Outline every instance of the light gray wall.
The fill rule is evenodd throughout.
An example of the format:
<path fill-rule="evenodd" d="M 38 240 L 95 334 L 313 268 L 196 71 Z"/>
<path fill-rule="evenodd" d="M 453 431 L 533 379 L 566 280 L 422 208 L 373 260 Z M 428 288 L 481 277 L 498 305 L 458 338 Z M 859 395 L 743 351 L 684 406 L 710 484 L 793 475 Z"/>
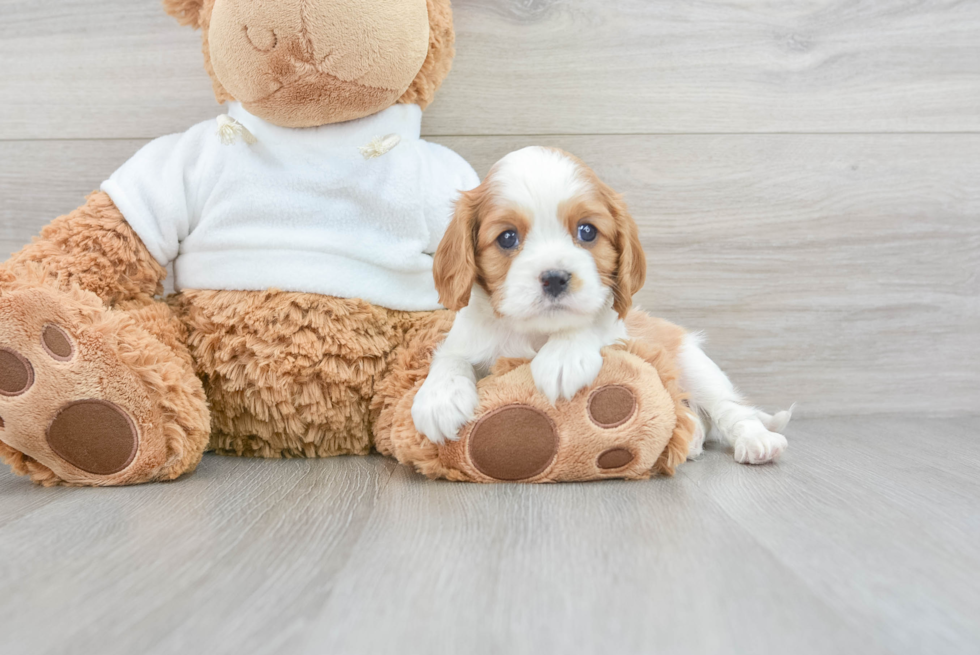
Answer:
<path fill-rule="evenodd" d="M 456 0 L 459 56 L 453 73 L 426 117 L 424 133 L 464 154 L 481 173 L 510 149 L 532 144 L 558 145 L 580 155 L 627 198 L 641 227 L 650 262 L 650 280 L 637 299 L 643 307 L 708 335 L 708 350 L 754 401 L 774 407 L 800 401 L 803 413 L 814 415 L 889 412 L 976 413 L 980 404 L 980 2 L 657 2 L 637 0 Z M 166 16 L 156 2 L 125 0 L 0 1 L 0 251 L 16 250 L 48 220 L 69 210 L 148 139 L 186 128 L 219 112 L 201 65 L 199 36 Z"/>

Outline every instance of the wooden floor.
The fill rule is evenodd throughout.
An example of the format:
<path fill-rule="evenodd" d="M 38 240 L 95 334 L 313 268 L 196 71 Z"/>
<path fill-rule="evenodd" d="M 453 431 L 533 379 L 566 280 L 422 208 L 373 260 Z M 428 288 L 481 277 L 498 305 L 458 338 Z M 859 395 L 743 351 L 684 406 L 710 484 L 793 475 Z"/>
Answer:
<path fill-rule="evenodd" d="M 488 486 L 431 482 L 379 456 L 311 461 L 256 461 L 208 456 L 196 474 L 174 483 L 123 489 L 44 489 L 0 472 L 0 629 L 4 654 L 27 653 L 473 653 L 974 653 L 980 651 L 980 419 L 861 418 L 807 419 L 789 428 L 791 448 L 779 464 L 756 468 L 737 465 L 719 448 L 681 467 L 675 479 L 551 486 Z"/>

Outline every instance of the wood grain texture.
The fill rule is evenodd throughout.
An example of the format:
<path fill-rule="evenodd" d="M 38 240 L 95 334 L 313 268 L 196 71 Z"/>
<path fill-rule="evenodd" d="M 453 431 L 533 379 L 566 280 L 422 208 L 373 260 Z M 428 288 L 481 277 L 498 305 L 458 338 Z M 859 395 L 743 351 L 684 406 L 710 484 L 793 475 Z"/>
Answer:
<path fill-rule="evenodd" d="M 277 461 L 207 458 L 194 475 L 177 483 L 118 489 L 63 490 L 59 497 L 0 527 L 0 579 L 6 591 L 1 602 L 5 653 L 244 652 L 253 641 L 272 644 L 304 626 L 331 593 L 333 577 L 346 565 L 358 536 L 395 464 L 380 457 Z M 0 476 L 4 488 L 18 483 L 20 495 L 49 496 L 4 471 Z"/>
<path fill-rule="evenodd" d="M 835 132 L 980 131 L 980 3 L 949 0 L 853 3 L 846 0 L 657 2 L 635 0 L 456 0 L 458 55 L 454 71 L 427 116 L 424 130 L 431 135 L 609 133 Z M 1 0 L 0 35 L 0 98 L 0 139 L 51 138 L 147 138 L 184 129 L 214 112 L 210 83 L 201 66 L 199 36 L 166 16 L 155 0 L 60 0 L 56 3 L 27 0 Z"/>
<path fill-rule="evenodd" d="M 584 485 L 461 487 L 451 484 L 423 484 L 408 470 L 398 469 L 363 534 L 365 538 L 320 614 L 301 653 L 391 653 L 406 641 L 423 643 L 440 634 L 436 653 L 701 653 L 824 653 L 856 650 L 875 652 L 872 641 L 806 589 L 767 552 L 745 538 L 741 529 L 711 504 L 702 503 L 696 488 L 683 479 Z M 743 629 L 761 618 L 780 629 Z M 693 629 L 702 619 L 708 623 L 703 630 Z"/>
<path fill-rule="evenodd" d="M 566 148 L 589 161 L 612 186 L 624 193 L 639 224 L 649 259 L 650 281 L 636 299 L 647 310 L 707 334 L 707 350 L 754 401 L 775 408 L 799 402 L 804 414 L 821 415 L 899 411 L 949 414 L 978 411 L 980 396 L 980 135 L 720 135 L 714 136 L 497 138 L 475 137 L 436 139 L 467 157 L 482 174 L 505 152 L 534 142 Z M 141 145 L 143 141 L 0 142 L 0 246 L 6 254 L 20 247 L 50 219 L 71 209 Z"/>
<path fill-rule="evenodd" d="M 729 466 L 723 458 L 707 457 L 697 466 L 681 467 L 683 474 L 785 566 L 798 575 L 825 603 L 841 609 L 889 652 L 972 652 L 980 648 L 980 623 L 976 609 L 980 594 L 980 504 L 978 419 L 957 422 L 910 420 L 906 417 L 878 417 L 874 419 L 840 418 L 794 425 L 788 459 L 778 467 L 748 470 Z"/>
<path fill-rule="evenodd" d="M 789 426 L 790 448 L 779 464 L 761 467 L 737 466 L 728 452 L 712 447 L 700 460 L 682 465 L 675 479 L 543 486 L 455 484 L 429 481 L 378 456 L 310 461 L 260 461 L 206 456 L 198 472 L 178 482 L 123 489 L 41 489 L 0 470 L 0 505 L 13 493 L 38 502 L 0 524 L 0 620 L 5 654 L 38 653 L 379 653 L 700 653 L 968 653 L 980 647 L 980 558 L 975 547 L 980 531 L 980 424 L 977 419 L 935 420 L 902 416 L 802 420 Z"/>

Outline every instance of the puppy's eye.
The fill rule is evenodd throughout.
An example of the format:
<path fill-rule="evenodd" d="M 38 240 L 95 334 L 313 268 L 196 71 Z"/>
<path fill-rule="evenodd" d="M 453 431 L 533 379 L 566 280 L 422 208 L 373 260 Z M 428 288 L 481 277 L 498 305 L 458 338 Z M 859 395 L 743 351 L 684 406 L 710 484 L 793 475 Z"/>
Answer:
<path fill-rule="evenodd" d="M 503 250 L 511 250 L 515 248 L 519 245 L 519 238 L 518 233 L 514 230 L 507 230 L 499 235 L 497 239 L 497 243 Z"/>
<path fill-rule="evenodd" d="M 598 231 L 593 224 L 584 223 L 578 226 L 578 237 L 580 241 L 588 243 L 594 241 L 598 235 Z"/>

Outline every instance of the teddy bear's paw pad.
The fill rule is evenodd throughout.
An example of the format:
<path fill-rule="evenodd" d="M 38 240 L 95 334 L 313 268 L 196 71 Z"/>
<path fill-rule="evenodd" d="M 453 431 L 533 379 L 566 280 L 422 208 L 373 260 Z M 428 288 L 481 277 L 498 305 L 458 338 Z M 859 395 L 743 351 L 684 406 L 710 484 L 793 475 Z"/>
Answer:
<path fill-rule="evenodd" d="M 11 397 L 22 395 L 27 392 L 34 383 L 34 372 L 33 367 L 28 360 L 19 353 L 9 348 L 0 348 L 0 395 Z"/>
<path fill-rule="evenodd" d="M 632 419 L 638 409 L 637 398 L 631 390 L 621 385 L 609 385 L 600 388 L 591 393 L 587 402 L 587 412 L 590 420 L 598 427 L 609 430 L 622 426 Z M 636 457 L 631 449 L 623 447 L 614 447 L 601 452 L 596 459 L 596 466 L 603 471 L 614 471 L 628 466 Z"/>
<path fill-rule="evenodd" d="M 89 399 L 68 403 L 56 415 L 46 432 L 47 441 L 52 451 L 69 463 L 86 472 L 98 475 L 110 475 L 123 470 L 131 464 L 137 453 L 139 442 L 137 429 L 129 415 L 116 405 L 107 401 Z"/>
<path fill-rule="evenodd" d="M 633 452 L 626 448 L 617 447 L 606 450 L 598 456 L 596 463 L 598 468 L 609 471 L 625 467 L 631 463 L 635 458 Z"/>
<path fill-rule="evenodd" d="M 559 442 L 557 430 L 552 420 L 544 412 L 526 405 L 511 405 L 496 409 L 481 418 L 473 428 L 468 439 L 469 458 L 478 471 L 492 479 L 504 481 L 514 481 L 525 480 L 540 475 L 553 463 L 558 454 Z"/>
<path fill-rule="evenodd" d="M 58 326 L 53 324 L 49 324 L 44 327 L 41 337 L 41 342 L 44 349 L 53 359 L 62 362 L 70 362 L 74 354 L 74 347 L 70 338 L 66 332 Z"/>
<path fill-rule="evenodd" d="M 588 414 L 593 423 L 601 428 L 610 429 L 621 426 L 631 419 L 637 410 L 637 403 L 636 398 L 632 391 L 623 386 L 617 385 L 609 385 L 595 390 L 588 399 Z"/>

